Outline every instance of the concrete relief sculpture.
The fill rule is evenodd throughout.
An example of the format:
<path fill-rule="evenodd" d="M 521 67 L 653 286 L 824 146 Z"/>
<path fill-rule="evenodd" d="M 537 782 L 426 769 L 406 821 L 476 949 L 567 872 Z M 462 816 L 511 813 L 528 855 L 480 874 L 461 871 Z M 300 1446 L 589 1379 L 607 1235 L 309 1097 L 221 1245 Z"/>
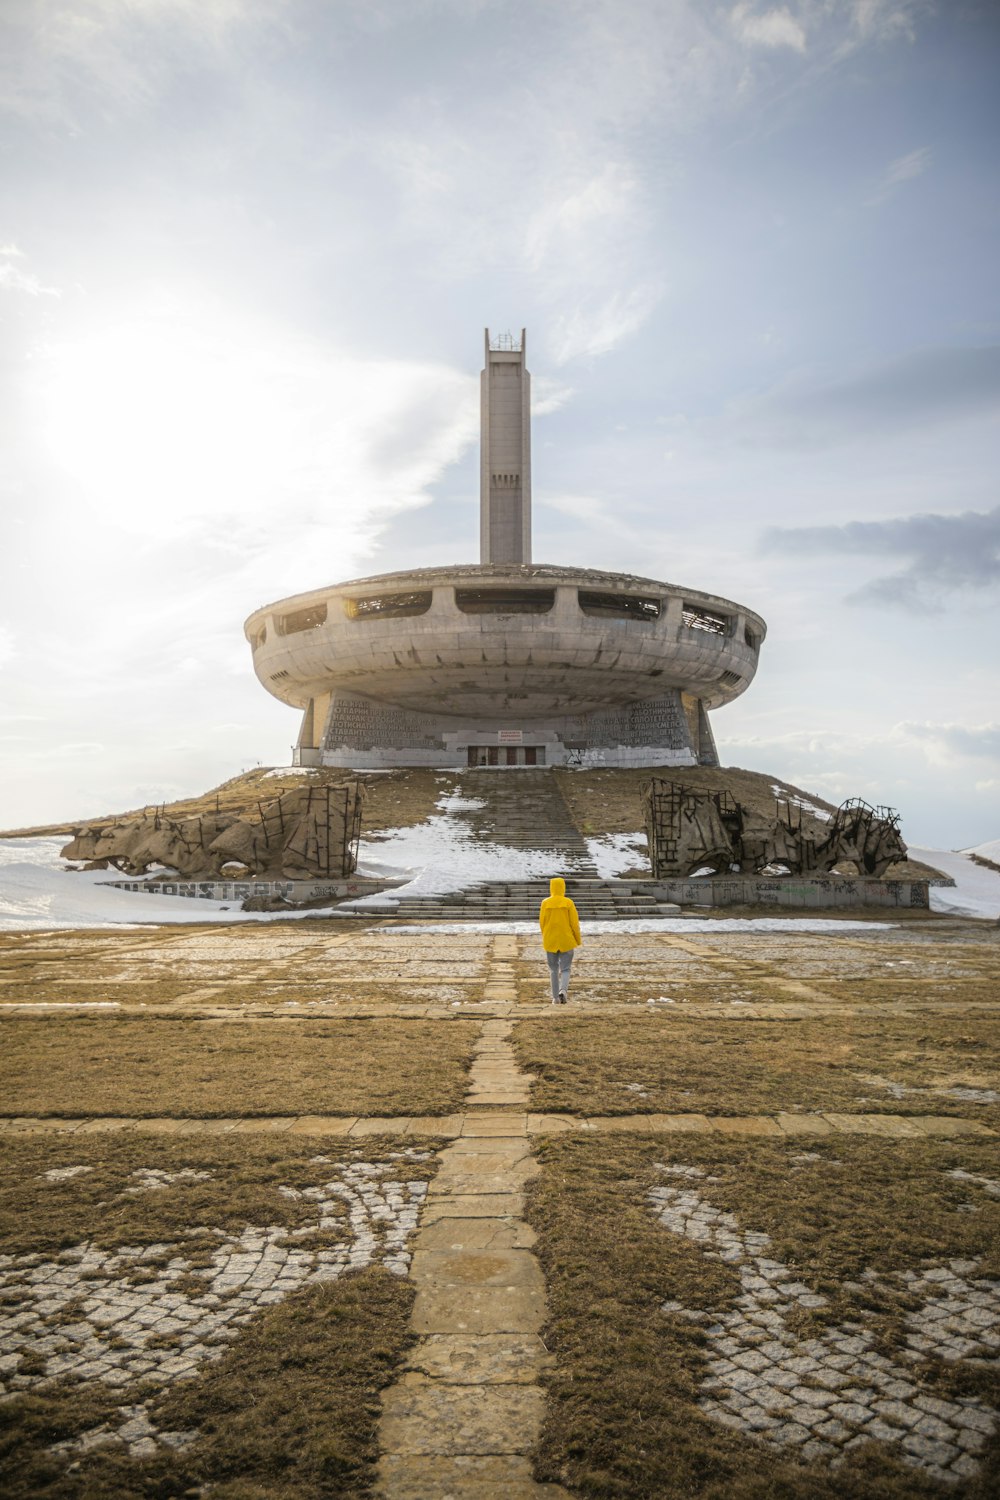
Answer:
<path fill-rule="evenodd" d="M 908 852 L 899 830 L 899 814 L 889 807 L 873 807 L 860 799 L 847 799 L 827 822 L 792 802 L 777 801 L 773 818 L 739 804 L 726 791 L 706 792 L 655 777 L 644 787 L 643 809 L 653 877 L 690 876 L 698 872 L 725 874 L 733 872 L 805 875 L 826 873 L 842 862 L 854 863 L 860 876 L 881 877 L 892 863 L 905 860 Z"/>
<path fill-rule="evenodd" d="M 350 875 L 356 867 L 364 787 L 357 781 L 296 789 L 258 807 L 256 817 L 219 813 L 177 820 L 157 811 L 102 827 L 81 828 L 61 852 L 64 859 L 86 861 L 91 868 L 112 867 L 127 875 L 143 876 L 153 869 L 170 869 L 187 879 L 216 879 L 239 871 L 258 878 L 315 879 Z"/>

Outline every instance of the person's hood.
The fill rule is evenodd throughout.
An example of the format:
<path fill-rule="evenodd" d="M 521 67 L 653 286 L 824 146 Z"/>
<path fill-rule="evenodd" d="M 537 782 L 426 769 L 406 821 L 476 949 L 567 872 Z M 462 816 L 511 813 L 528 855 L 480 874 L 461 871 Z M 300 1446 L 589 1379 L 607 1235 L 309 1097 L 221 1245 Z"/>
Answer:
<path fill-rule="evenodd" d="M 565 880 L 560 877 L 554 877 L 550 879 L 550 897 L 561 897 L 565 896 L 566 886 Z"/>

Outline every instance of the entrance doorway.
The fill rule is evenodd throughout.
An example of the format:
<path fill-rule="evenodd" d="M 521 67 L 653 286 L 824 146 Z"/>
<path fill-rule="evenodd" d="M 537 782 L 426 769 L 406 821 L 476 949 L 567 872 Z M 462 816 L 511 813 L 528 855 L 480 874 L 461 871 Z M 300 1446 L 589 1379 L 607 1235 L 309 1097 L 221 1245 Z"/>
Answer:
<path fill-rule="evenodd" d="M 469 767 L 506 766 L 533 766 L 545 764 L 545 747 L 528 745 L 510 746 L 484 745 L 468 745 L 467 750 L 467 763 Z"/>

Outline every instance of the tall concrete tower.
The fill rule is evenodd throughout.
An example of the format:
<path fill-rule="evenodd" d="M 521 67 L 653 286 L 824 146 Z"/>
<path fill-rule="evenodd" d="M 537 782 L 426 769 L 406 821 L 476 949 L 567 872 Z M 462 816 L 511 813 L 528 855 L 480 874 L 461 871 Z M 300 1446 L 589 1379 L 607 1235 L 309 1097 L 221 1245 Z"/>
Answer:
<path fill-rule="evenodd" d="M 531 563 L 530 390 L 530 377 L 525 366 L 526 342 L 524 329 L 518 343 L 510 334 L 491 340 L 488 328 L 485 332 L 485 363 L 481 378 L 481 488 L 480 499 L 481 565 L 523 565 Z"/>

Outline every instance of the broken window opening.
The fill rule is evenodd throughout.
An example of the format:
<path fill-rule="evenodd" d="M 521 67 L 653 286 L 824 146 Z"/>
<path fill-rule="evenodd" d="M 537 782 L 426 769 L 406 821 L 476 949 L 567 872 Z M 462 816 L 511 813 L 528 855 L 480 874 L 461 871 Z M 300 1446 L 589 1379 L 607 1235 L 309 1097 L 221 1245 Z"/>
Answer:
<path fill-rule="evenodd" d="M 654 620 L 659 618 L 661 613 L 661 602 L 658 598 L 579 590 L 578 595 L 579 606 L 583 614 L 631 619 Z"/>
<path fill-rule="evenodd" d="M 455 589 L 455 600 L 457 607 L 463 612 L 469 614 L 539 614 L 551 611 L 554 606 L 555 590 L 531 589 L 483 589 L 479 590 L 465 589 Z"/>
<path fill-rule="evenodd" d="M 688 628 L 722 636 L 730 634 L 732 627 L 731 617 L 714 613 L 698 606 L 685 602 L 682 607 L 682 622 Z"/>
<path fill-rule="evenodd" d="M 322 603 L 276 617 L 275 622 L 278 635 L 285 636 L 313 629 L 324 624 L 327 618 L 327 603 Z"/>
<path fill-rule="evenodd" d="M 759 639 L 755 633 L 747 626 L 745 626 L 744 635 L 746 645 L 756 652 L 759 648 Z"/>
<path fill-rule="evenodd" d="M 267 631 L 266 625 L 261 627 L 251 634 L 250 641 L 252 650 L 255 651 L 265 644 L 267 639 Z"/>
<path fill-rule="evenodd" d="M 432 601 L 432 591 L 428 590 L 349 598 L 344 600 L 345 611 L 350 619 L 394 618 L 423 615 L 430 609 Z"/>

